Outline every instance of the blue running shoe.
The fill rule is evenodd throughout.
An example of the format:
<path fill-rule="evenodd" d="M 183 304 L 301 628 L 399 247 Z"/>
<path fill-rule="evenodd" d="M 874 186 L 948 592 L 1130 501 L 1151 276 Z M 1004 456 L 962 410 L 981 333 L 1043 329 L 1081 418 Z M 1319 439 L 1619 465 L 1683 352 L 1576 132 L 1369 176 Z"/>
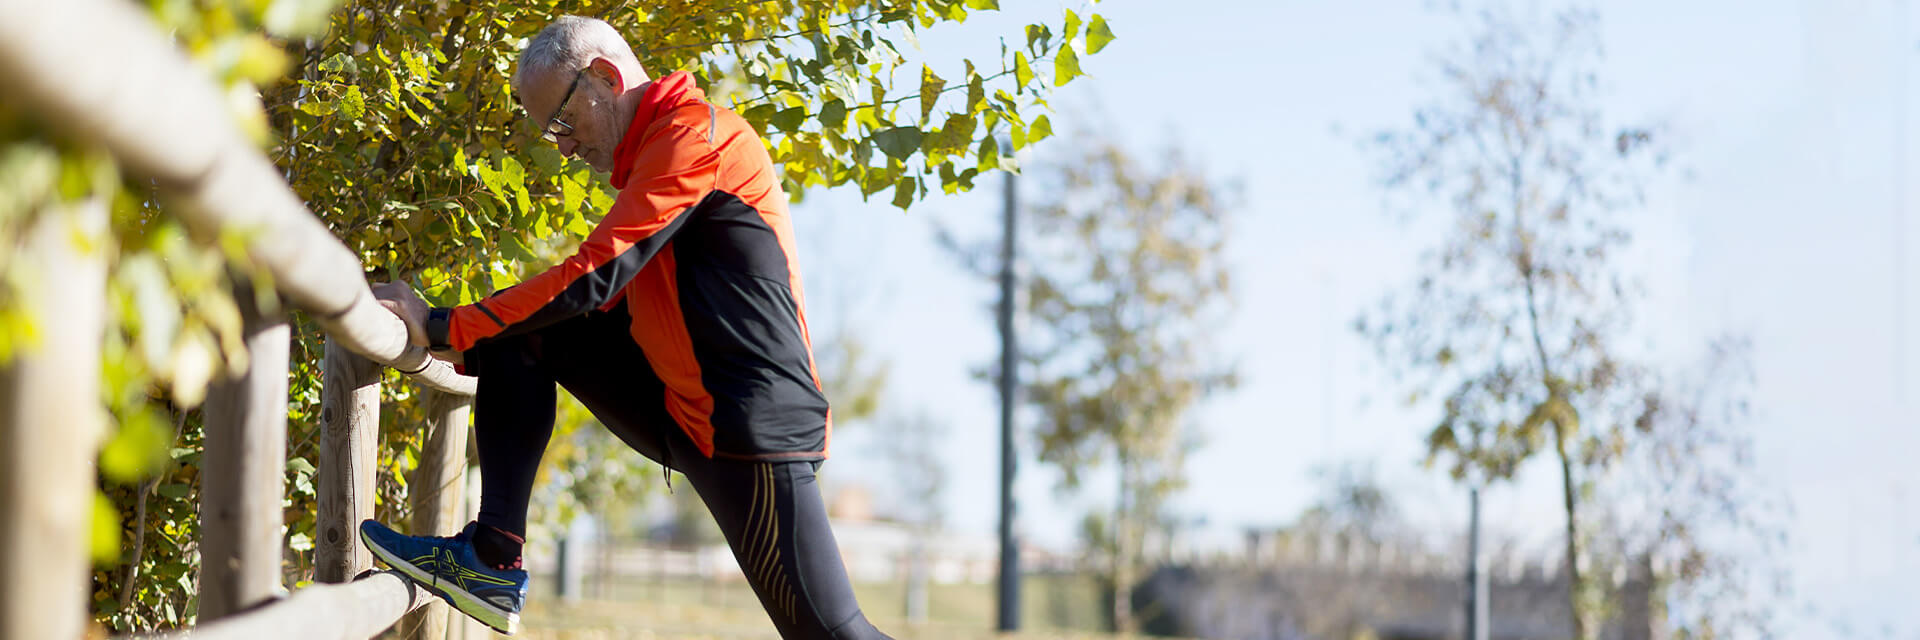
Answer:
<path fill-rule="evenodd" d="M 528 573 L 521 569 L 498 570 L 487 566 L 478 559 L 471 542 L 477 523 L 471 523 L 460 533 L 451 537 L 407 536 L 394 531 L 372 520 L 366 520 L 359 526 L 362 540 L 379 560 L 404 574 L 457 609 L 503 634 L 512 635 L 516 632 L 528 582 Z"/>

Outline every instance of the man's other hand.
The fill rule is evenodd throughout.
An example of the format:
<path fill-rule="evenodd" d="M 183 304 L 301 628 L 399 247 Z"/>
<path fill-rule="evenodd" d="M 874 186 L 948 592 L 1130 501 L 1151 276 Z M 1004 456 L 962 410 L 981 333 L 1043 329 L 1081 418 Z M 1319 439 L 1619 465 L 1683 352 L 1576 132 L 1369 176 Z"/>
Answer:
<path fill-rule="evenodd" d="M 373 293 L 382 305 L 397 316 L 406 326 L 410 343 L 416 346 L 427 347 L 429 343 L 426 329 L 429 307 L 410 286 L 403 282 L 394 283 L 377 283 L 372 288 Z"/>
<path fill-rule="evenodd" d="M 463 352 L 451 350 L 435 350 L 429 352 L 432 357 L 449 363 L 458 366 L 464 366 L 464 356 Z"/>

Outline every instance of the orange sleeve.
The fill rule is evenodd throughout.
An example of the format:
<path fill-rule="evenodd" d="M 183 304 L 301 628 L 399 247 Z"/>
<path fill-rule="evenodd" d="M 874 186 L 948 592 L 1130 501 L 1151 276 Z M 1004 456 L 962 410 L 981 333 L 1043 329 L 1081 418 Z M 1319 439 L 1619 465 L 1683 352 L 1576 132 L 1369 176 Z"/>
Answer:
<path fill-rule="evenodd" d="M 714 189 L 720 158 L 704 132 L 673 122 L 644 142 L 626 188 L 621 190 L 608 214 L 592 231 L 574 255 L 530 279 L 476 303 L 433 314 L 427 329 L 433 343 L 464 351 L 483 339 L 528 332 L 592 310 L 614 300 L 631 280 L 685 223 L 683 213 Z"/>

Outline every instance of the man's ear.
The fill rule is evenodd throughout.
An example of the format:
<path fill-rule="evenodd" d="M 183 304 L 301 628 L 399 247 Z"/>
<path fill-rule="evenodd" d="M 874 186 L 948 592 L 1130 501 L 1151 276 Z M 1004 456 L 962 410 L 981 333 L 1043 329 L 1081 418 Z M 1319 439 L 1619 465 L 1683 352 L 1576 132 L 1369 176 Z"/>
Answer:
<path fill-rule="evenodd" d="M 624 78 L 619 68 L 609 59 L 602 57 L 596 57 L 590 63 L 589 68 L 595 77 L 608 84 L 613 93 L 617 95 L 621 93 L 624 87 Z"/>

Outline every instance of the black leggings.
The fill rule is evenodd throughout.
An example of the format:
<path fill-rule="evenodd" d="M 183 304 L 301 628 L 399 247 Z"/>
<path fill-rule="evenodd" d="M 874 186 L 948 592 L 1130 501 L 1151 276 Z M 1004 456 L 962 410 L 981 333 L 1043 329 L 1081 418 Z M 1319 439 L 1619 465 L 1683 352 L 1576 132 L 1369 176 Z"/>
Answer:
<path fill-rule="evenodd" d="M 565 387 L 620 439 L 652 460 L 683 474 L 713 514 L 748 580 L 783 638 L 829 638 L 839 640 L 886 638 L 860 612 L 831 530 L 814 474 L 817 463 L 747 461 L 705 457 L 664 409 L 664 387 L 628 333 L 629 317 L 624 309 L 590 313 L 527 334 L 495 339 L 465 353 L 468 371 L 478 376 L 474 426 L 482 479 L 480 522 L 524 537 L 528 504 L 538 465 L 553 431 L 556 403 L 555 383 Z"/>

